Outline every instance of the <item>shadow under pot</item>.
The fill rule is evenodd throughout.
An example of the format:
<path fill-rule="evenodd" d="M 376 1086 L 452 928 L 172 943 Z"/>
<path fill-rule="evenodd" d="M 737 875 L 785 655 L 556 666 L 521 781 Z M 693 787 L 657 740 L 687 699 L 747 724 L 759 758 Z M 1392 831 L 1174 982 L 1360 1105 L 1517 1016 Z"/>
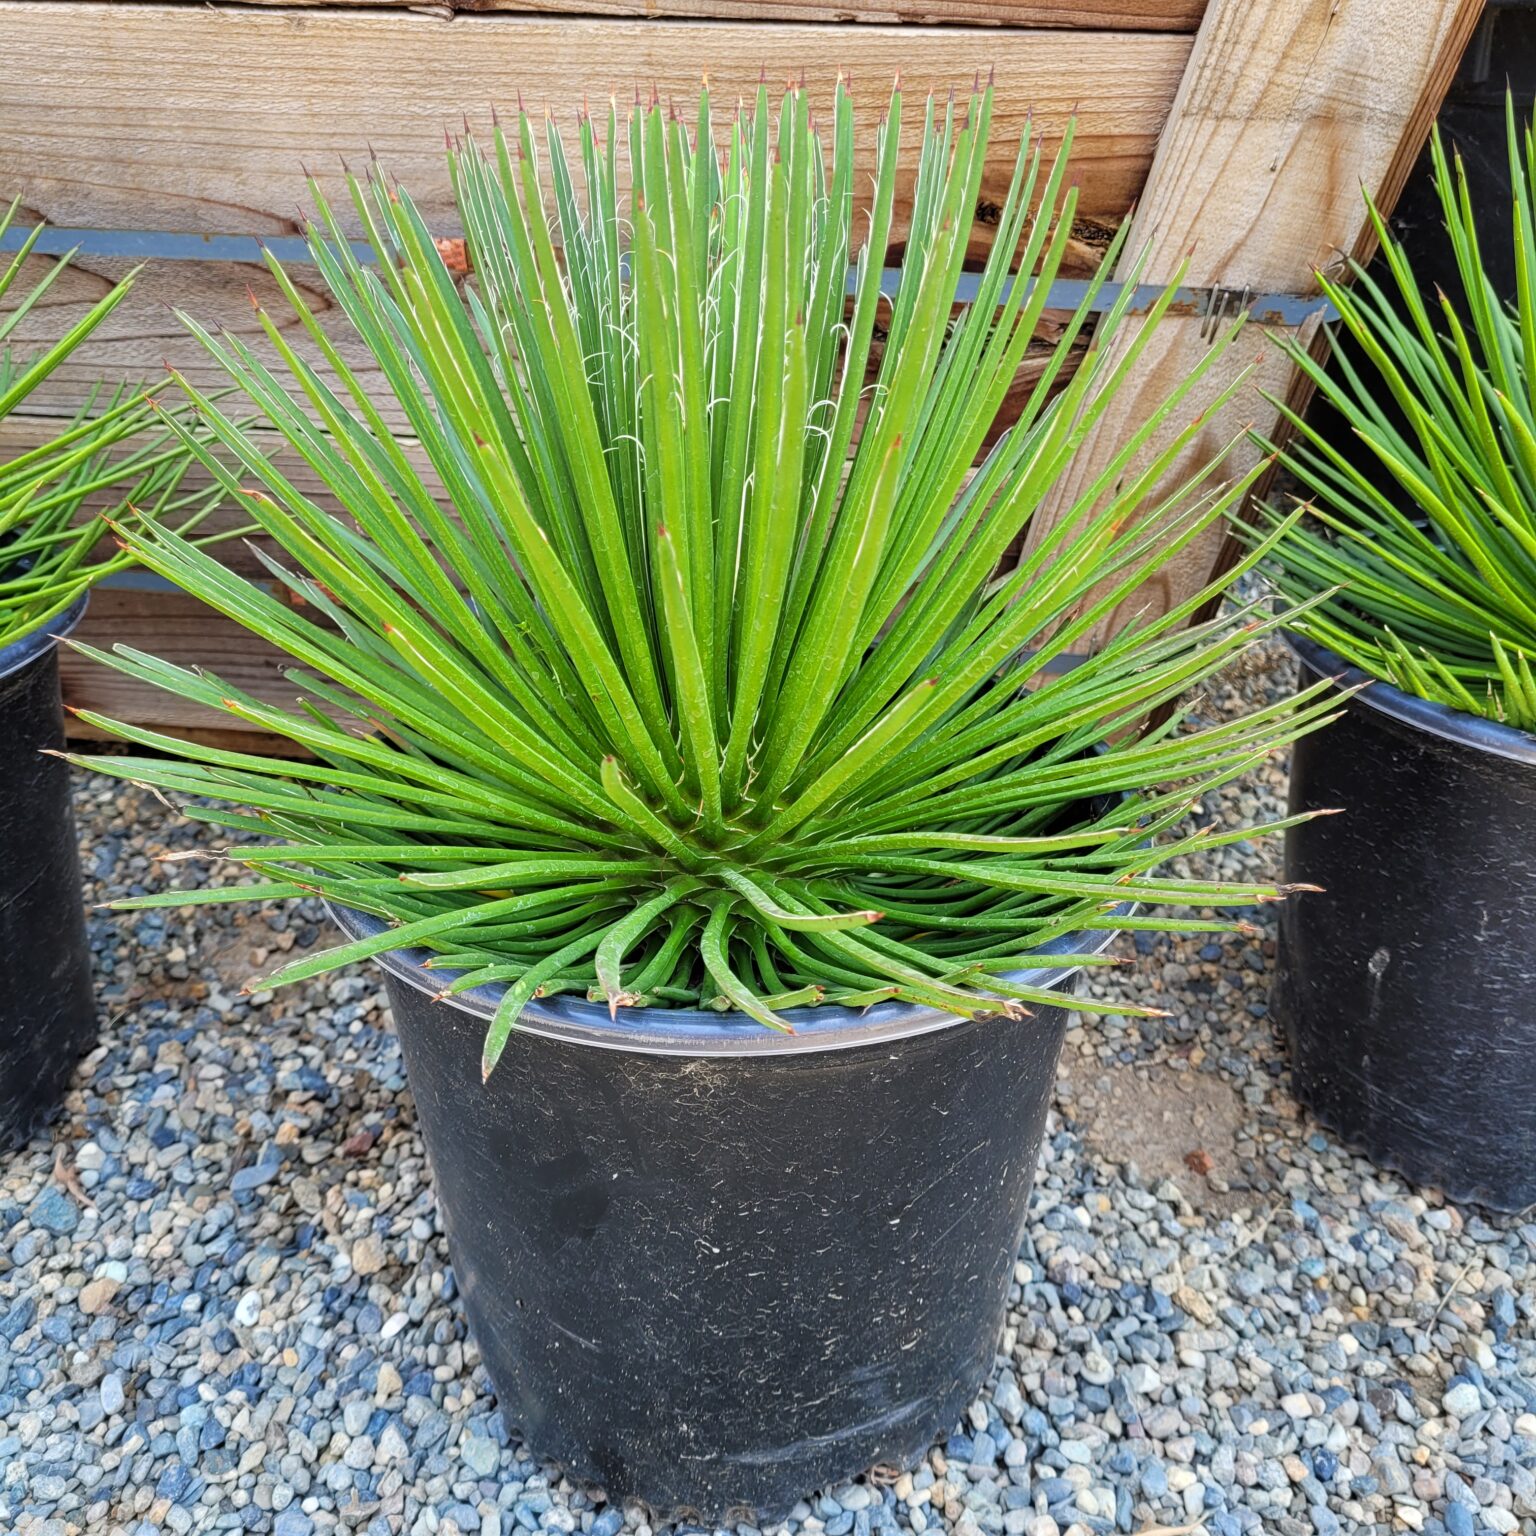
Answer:
<path fill-rule="evenodd" d="M 83 600 L 40 631 L 0 650 L 0 1148 L 20 1145 L 55 1110 L 82 1055 L 94 1045 L 98 1028 L 68 765 L 44 751 L 65 746 L 55 639 L 74 627 L 86 607 Z"/>
<path fill-rule="evenodd" d="M 1029 983 L 1061 991 L 1063 1007 L 1035 1007 L 1031 1018 L 967 1021 L 906 1004 L 791 1010 L 792 1037 L 734 1015 L 688 1010 L 624 1009 L 613 1023 L 604 1007 L 561 997 L 531 1004 L 488 1082 L 480 1081 L 481 1041 L 501 988 L 486 987 L 438 1001 L 446 973 L 423 970 L 421 950 L 380 957 L 464 1307 L 505 1416 L 533 1450 L 620 1498 L 714 1522 L 737 1510 L 765 1519 L 876 1464 L 909 1462 L 951 1430 L 992 1372 L 1076 973 L 1065 967 L 1029 973 Z M 332 914 L 350 938 L 380 932 L 380 920 L 340 909 Z M 1059 954 L 1102 949 L 1110 932 L 1062 939 Z"/>
<path fill-rule="evenodd" d="M 1274 1010 L 1289 1039 L 1295 1094 L 1321 1122 L 1376 1161 L 1453 1198 L 1517 1212 L 1536 1202 L 1536 738 L 1506 726 L 1424 701 L 1379 680 L 1349 699 L 1336 723 L 1295 743 L 1290 795 L 1292 813 L 1337 807 L 1345 811 L 1291 828 L 1286 834 L 1285 879 L 1324 887 L 1281 905 Z M 1347 688 L 1367 680 L 1333 653 L 1293 635 L 1303 685 L 1328 676 Z"/>

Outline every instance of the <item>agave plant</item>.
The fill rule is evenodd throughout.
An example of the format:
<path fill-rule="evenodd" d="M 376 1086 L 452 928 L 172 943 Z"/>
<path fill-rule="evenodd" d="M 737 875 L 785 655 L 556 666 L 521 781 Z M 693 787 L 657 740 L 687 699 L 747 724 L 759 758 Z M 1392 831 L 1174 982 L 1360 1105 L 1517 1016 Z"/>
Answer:
<path fill-rule="evenodd" d="M 1368 674 L 1455 709 L 1536 731 L 1536 331 L 1536 140 L 1518 126 L 1511 102 L 1508 129 L 1517 302 L 1507 306 L 1484 272 L 1473 203 L 1462 163 L 1450 159 L 1437 129 L 1432 146 L 1434 178 L 1457 264 L 1458 291 L 1428 300 L 1400 243 L 1367 197 L 1386 268 L 1385 282 L 1355 263 L 1352 288 L 1319 276 L 1322 288 L 1339 312 L 1344 341 L 1327 367 L 1292 342 L 1286 348 L 1364 447 L 1365 468 L 1328 438 L 1325 430 L 1282 405 L 1296 438 L 1282 458 L 1306 492 L 1310 519 L 1289 525 L 1271 564 L 1275 584 L 1287 600 L 1308 605 L 1295 626 Z M 1259 519 L 1267 534 L 1282 515 L 1273 511 Z"/>
<path fill-rule="evenodd" d="M 302 744 L 313 763 L 210 750 L 92 715 L 86 718 L 165 756 L 97 760 L 94 766 L 195 798 L 192 816 L 279 841 L 230 849 L 263 884 L 159 893 L 122 906 L 319 894 L 389 920 L 384 934 L 297 960 L 259 986 L 308 977 L 391 947 L 426 946 L 450 993 L 490 981 L 507 984 L 484 1047 L 488 1073 L 527 1001 L 540 995 L 735 1009 L 774 1029 L 794 1005 L 904 999 L 966 1017 L 1024 1009 L 1043 995 L 1010 979 L 1048 943 L 1096 924 L 1228 928 L 1234 919 L 1200 910 L 1276 897 L 1280 888 L 1155 874 L 1165 860 L 1229 835 L 1172 835 L 1196 798 L 1322 717 L 1315 697 L 1194 730 L 1176 708 L 1153 730 L 1139 727 L 1250 645 L 1270 622 L 1250 609 L 1186 628 L 1208 593 L 1139 620 L 1072 669 L 1061 666 L 1099 621 L 1202 535 L 1242 491 L 1206 479 L 1147 500 L 1200 422 L 1165 430 L 1220 349 L 1176 387 L 1021 566 L 999 576 L 1000 561 L 1135 365 L 1167 298 L 1120 351 L 1131 291 L 1110 305 L 1077 372 L 1066 365 L 1095 308 L 1103 278 L 1069 321 L 1015 425 L 973 466 L 1036 329 L 1073 226 L 1066 146 L 1049 159 L 1026 132 L 972 306 L 954 312 L 993 115 L 990 89 L 926 112 L 899 287 L 887 297 L 881 264 L 896 227 L 901 92 L 880 124 L 872 198 L 858 214 L 852 106 L 840 84 L 825 142 L 802 90 L 739 111 L 718 135 L 707 89 L 693 131 L 654 103 L 601 126 L 582 114 L 574 157 L 555 122 L 449 146 L 470 277 L 459 285 L 410 197 L 376 167 L 349 189 L 376 260 L 360 263 L 317 184 L 310 255 L 385 382 L 359 378 L 274 260 L 270 268 L 320 357 L 311 362 L 266 313 L 260 320 L 285 379 L 245 341 L 187 324 L 341 508 L 320 504 L 257 451 L 250 434 L 183 380 L 224 456 L 187 439 L 290 559 L 268 567 L 302 604 L 272 595 L 160 527 L 127 527 L 127 542 L 149 565 L 292 655 L 306 703 L 288 710 L 125 647 L 104 658 L 124 671 Z M 1135 901 L 1197 909 L 1181 919 L 1129 916 Z"/>
<path fill-rule="evenodd" d="M 213 498 L 186 490 L 184 480 L 195 459 L 162 427 L 141 391 L 120 387 L 104 399 L 98 388 L 62 432 L 0 464 L 0 650 L 34 633 L 71 607 L 94 581 L 132 561 L 125 551 L 96 556 L 104 532 L 98 520 L 80 517 L 81 510 L 93 497 L 132 505 L 148 519 L 185 511 L 180 525 L 186 533 L 211 509 Z M 0 273 L 0 304 L 16 289 L 19 295 L 0 316 L 0 424 L 9 419 L 28 398 L 95 331 L 128 295 L 132 275 L 113 287 L 53 343 L 19 358 L 10 349 L 14 333 L 68 266 L 68 256 L 56 262 L 29 288 L 20 288 L 24 267 L 43 231 L 37 225 Z M 12 226 L 18 209 L 14 202 L 0 218 L 0 237 Z"/>

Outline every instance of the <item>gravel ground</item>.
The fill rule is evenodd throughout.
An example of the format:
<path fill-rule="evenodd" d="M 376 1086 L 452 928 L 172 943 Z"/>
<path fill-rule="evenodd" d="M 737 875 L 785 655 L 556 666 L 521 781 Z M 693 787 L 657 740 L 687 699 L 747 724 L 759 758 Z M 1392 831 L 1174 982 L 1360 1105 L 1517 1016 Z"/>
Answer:
<path fill-rule="evenodd" d="M 381 988 L 368 970 L 246 1000 L 239 984 L 323 932 L 319 911 L 301 907 L 95 917 L 92 938 L 109 1025 L 56 1126 L 0 1166 L 0 1531 L 21 1536 L 144 1536 L 221 1531 L 496 1536 L 525 1530 L 654 1536 L 644 1510 L 618 1508 L 529 1457 L 502 1419 L 463 1322 Z M 914 1470 L 876 1474 L 802 1504 L 788 1528 L 809 1536 L 873 1536 L 898 1530 L 1048 1536 L 1169 1528 L 1213 1532 L 1536 1532 L 1536 1221 L 1485 1217 L 1406 1186 L 1320 1135 L 1290 1099 L 1265 1006 L 1273 939 L 1141 939 L 1137 970 L 1094 981 L 1155 999 L 1175 1015 L 1157 1023 L 1084 1018 L 1070 1034 L 996 1376 L 960 1426 Z M 77 792 L 87 876 L 96 900 L 163 880 L 150 855 L 207 842 L 149 796 L 81 777 Z M 1235 824 L 1275 810 L 1284 775 L 1276 766 L 1228 792 L 1212 809 Z M 1283 666 L 1249 666 L 1212 707 L 1287 685 Z M 1222 857 L 1251 870 L 1275 852 L 1241 844 Z"/>

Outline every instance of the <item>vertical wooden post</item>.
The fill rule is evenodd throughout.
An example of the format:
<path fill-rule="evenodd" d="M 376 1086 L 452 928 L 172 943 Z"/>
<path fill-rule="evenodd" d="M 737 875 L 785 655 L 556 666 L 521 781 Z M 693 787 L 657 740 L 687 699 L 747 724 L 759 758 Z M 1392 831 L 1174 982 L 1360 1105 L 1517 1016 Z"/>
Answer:
<path fill-rule="evenodd" d="M 1482 0 L 1210 0 L 1135 216 L 1128 251 L 1148 250 L 1147 281 L 1170 281 L 1187 255 L 1186 284 L 1285 293 L 1316 292 L 1314 272 L 1350 255 L 1369 255 L 1369 231 L 1361 193 L 1364 186 L 1390 209 L 1414 161 L 1482 9 Z M 1036 520 L 1036 540 L 1066 513 L 1125 437 L 1201 356 L 1203 320 L 1166 319 L 1133 374 Z M 1170 472 L 1167 487 L 1209 462 L 1247 425 L 1271 430 L 1278 417 L 1262 393 L 1285 396 L 1292 369 L 1258 327 L 1250 327 L 1202 383 L 1203 400 L 1191 401 L 1183 421 L 1218 396 L 1244 366 L 1257 364 L 1235 400 L 1213 414 Z M 1155 600 L 1163 612 L 1199 590 L 1221 562 L 1224 530 L 1214 529 L 1136 598 L 1138 609 Z M 1260 450 L 1244 441 L 1231 452 L 1222 472 L 1234 479 L 1252 467 Z M 1104 623 L 1101 640 L 1132 615 L 1121 609 Z"/>

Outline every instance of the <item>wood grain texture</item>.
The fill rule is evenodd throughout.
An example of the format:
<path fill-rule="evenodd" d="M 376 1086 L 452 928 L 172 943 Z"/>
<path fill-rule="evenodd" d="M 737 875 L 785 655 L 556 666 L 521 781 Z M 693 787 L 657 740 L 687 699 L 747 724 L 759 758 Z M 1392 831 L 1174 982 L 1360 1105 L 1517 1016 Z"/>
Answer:
<path fill-rule="evenodd" d="M 1135 218 L 1132 247 L 1147 246 L 1151 279 L 1170 280 L 1187 256 L 1187 282 L 1265 291 L 1314 292 L 1316 269 L 1334 267 L 1344 252 L 1364 252 L 1367 226 L 1360 187 L 1377 188 L 1389 207 L 1428 128 L 1483 5 L 1477 0 L 1211 0 Z M 1206 345 L 1199 320 L 1171 320 L 1156 335 L 1125 389 L 1092 434 L 1034 531 L 1040 537 L 1093 479 L 1119 442 L 1189 373 Z M 1250 423 L 1268 433 L 1277 419 L 1262 393 L 1285 395 L 1292 372 L 1284 357 L 1257 328 L 1250 328 L 1208 377 L 1180 420 L 1190 420 L 1248 365 L 1254 369 L 1234 402 L 1209 417 L 1163 487 L 1209 461 Z M 1136 602 L 1165 610 L 1198 590 L 1230 558 L 1220 529 L 1166 569 Z M 1254 465 L 1260 450 L 1245 439 L 1233 452 L 1222 472 L 1237 477 Z M 1111 633 L 1130 616 L 1123 609 L 1108 620 L 1102 633 Z"/>
<path fill-rule="evenodd" d="M 144 266 L 127 301 L 27 400 L 26 413 L 52 420 L 78 410 L 99 382 L 176 392 L 166 370 L 173 368 L 201 391 L 227 387 L 227 376 L 178 315 L 179 310 L 217 334 L 229 331 L 248 343 L 281 374 L 282 365 L 260 325 L 252 301 L 258 299 L 289 343 L 325 374 L 330 372 L 273 278 L 262 265 L 225 262 L 156 261 Z M 68 330 L 132 267 L 128 261 L 78 255 L 16 329 L 15 338 L 19 353 L 34 351 Z M 371 356 L 310 266 L 290 263 L 288 272 L 306 303 L 392 425 L 403 430 L 405 420 Z M 1073 241 L 1065 275 L 1086 276 L 1097 267 L 1109 230 L 1094 229 L 1093 238 Z M 43 276 L 52 259 L 34 257 L 24 266 L 18 293 Z M 1040 328 L 1043 340 L 1052 341 L 1060 329 L 1049 320 Z"/>
<path fill-rule="evenodd" d="M 307 0 L 313 5 L 375 4 L 450 15 L 501 11 L 540 15 L 579 15 L 651 20 L 702 19 L 880 25 L 892 24 L 1103 29 L 1194 32 L 1203 13 L 1205 0 Z M 246 0 L 258 4 L 280 4 L 285 0 Z"/>
<path fill-rule="evenodd" d="M 82 365 L 61 372 L 41 393 L 56 409 L 28 408 L 0 421 L 0 460 L 48 441 L 66 428 L 70 411 L 87 396 L 94 380 L 127 381 L 152 377 L 158 368 L 141 368 L 140 347 L 156 343 L 134 337 L 100 350 L 101 367 Z M 1066 318 L 1061 312 L 1046 311 L 986 438 L 988 448 L 1013 423 L 1053 355 Z M 277 441 L 275 432 L 256 427 L 256 441 L 270 446 L 284 472 L 298 488 L 328 508 L 336 505 L 310 468 Z M 185 348 L 173 334 L 166 340 L 187 376 L 201 387 L 218 389 L 229 382 L 203 353 L 179 355 Z M 401 435 L 404 452 L 438 494 L 439 483 L 416 439 Z M 233 568 L 255 574 L 260 568 L 239 546 L 230 546 L 221 557 Z M 1069 381 L 1087 347 L 1082 339 L 1071 350 L 1058 378 L 1058 388 Z M 398 421 L 401 415 L 382 386 L 373 397 L 385 419 Z M 192 466 L 186 484 L 188 488 L 211 486 L 211 477 L 199 466 Z M 868 382 L 874 383 L 883 346 L 877 339 L 873 347 Z M 217 528 L 240 520 L 235 512 L 219 512 L 208 527 Z M 92 503 L 90 511 L 106 510 L 110 499 L 104 496 Z M 168 404 L 175 399 L 175 385 L 170 385 L 161 396 Z M 371 367 L 358 373 L 375 380 L 377 371 Z M 862 406 L 853 440 L 856 444 L 862 424 Z"/>
<path fill-rule="evenodd" d="M 292 662 L 276 649 L 181 592 L 124 588 L 98 588 L 73 638 L 103 650 L 121 642 L 180 665 L 204 668 L 230 683 L 269 702 L 291 706 L 299 692 L 281 673 Z M 225 714 L 196 705 L 102 665 L 64 646 L 59 651 L 62 694 L 67 710 L 84 709 L 209 744 L 291 755 L 296 749 Z M 112 739 L 66 712 L 67 735 L 78 740 Z"/>
<path fill-rule="evenodd" d="M 184 322 L 178 310 L 217 335 L 228 332 L 240 337 L 281 373 L 281 360 L 262 331 L 252 300 L 259 301 L 288 341 L 317 368 L 326 365 L 272 276 L 261 265 L 227 262 L 155 261 L 144 265 L 127 300 L 28 398 L 26 413 L 50 418 L 71 413 L 86 401 L 94 384 L 143 386 L 172 400 L 177 391 L 167 372 L 173 368 L 201 391 L 228 387 L 228 376 Z M 133 267 L 127 260 L 76 256 L 14 333 L 18 352 L 33 351 L 64 332 Z M 350 365 L 380 401 L 389 395 L 383 376 L 311 266 L 293 264 L 289 271 L 302 297 Z M 26 264 L 18 291 L 41 278 L 52 259 L 32 257 Z M 385 415 L 395 425 L 403 425 L 403 413 L 390 406 Z"/>
<path fill-rule="evenodd" d="M 303 159 L 344 202 L 340 156 L 360 163 L 374 147 L 446 232 L 455 228 L 440 139 L 466 103 L 484 125 L 491 101 L 553 102 L 572 110 L 584 95 L 654 83 L 690 102 L 706 66 L 724 100 L 805 66 L 811 91 L 829 98 L 839 62 L 853 69 L 865 156 L 896 69 L 905 70 L 909 153 L 914 150 L 924 91 L 968 84 L 977 68 L 999 69 L 996 154 L 978 205 L 977 248 L 990 234 L 986 204 L 999 198 L 1026 113 L 1052 138 L 1081 103 L 1077 164 L 1086 237 L 1067 263 L 1068 275 L 1085 274 L 1097 259 L 1093 243 L 1116 225 L 1141 184 L 1190 47 L 1188 37 L 941 28 L 914 34 L 889 27 L 830 34 L 825 28 L 468 16 L 450 22 L 392 12 L 223 8 L 0 0 L 0 43 L 12 64 L 0 79 L 0 196 L 20 193 L 27 213 L 59 224 L 204 233 L 293 234 L 304 199 Z M 34 396 L 27 409 L 50 420 L 77 408 L 96 379 L 159 384 L 171 364 L 202 388 L 222 383 L 217 367 L 172 311 L 183 308 L 205 325 L 258 339 L 253 294 L 297 342 L 298 323 L 259 264 L 161 261 L 146 265 L 128 302 Z M 18 333 L 21 347 L 58 334 L 128 270 L 128 262 L 81 256 Z M 289 269 L 322 323 L 366 379 L 376 372 L 306 265 Z M 155 111 L 143 111 L 145 82 L 154 81 Z"/>
<path fill-rule="evenodd" d="M 909 108 L 903 128 L 915 149 L 924 94 L 968 86 L 977 70 L 998 75 L 994 154 L 981 200 L 1000 203 L 1017 139 L 1028 114 L 1050 141 L 1078 111 L 1077 177 L 1085 216 L 1118 218 L 1139 192 L 1192 43 L 1172 34 L 1028 30 L 858 28 L 561 18 L 499 13 L 439 19 L 401 12 L 87 3 L 83 0 L 0 0 L 0 46 L 7 65 L 0 82 L 0 185 L 29 212 L 65 226 L 273 235 L 296 233 L 298 205 L 307 203 L 301 161 L 333 191 L 341 189 L 340 159 L 361 165 L 373 150 L 444 234 L 454 232 L 442 134 L 467 122 L 485 129 L 492 104 L 553 108 L 568 124 L 581 101 L 653 88 L 690 111 L 705 70 L 721 103 L 752 93 L 762 73 L 773 83 L 804 74 L 814 102 L 829 103 L 838 69 L 850 70 L 858 116 L 858 152 L 871 165 L 876 124 L 896 73 L 902 73 Z"/>

